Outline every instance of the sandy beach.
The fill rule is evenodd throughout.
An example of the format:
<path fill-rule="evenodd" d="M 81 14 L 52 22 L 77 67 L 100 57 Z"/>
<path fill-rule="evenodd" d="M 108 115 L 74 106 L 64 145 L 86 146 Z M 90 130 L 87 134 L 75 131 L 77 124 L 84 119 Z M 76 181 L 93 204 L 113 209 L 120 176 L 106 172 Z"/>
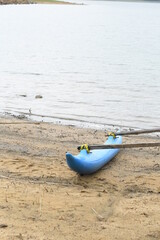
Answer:
<path fill-rule="evenodd" d="M 160 239 L 160 151 L 159 147 L 140 149 L 129 149 L 121 150 L 119 154 L 108 164 L 102 169 L 95 174 L 88 176 L 80 176 L 70 170 L 67 165 L 65 159 L 65 152 L 68 151 L 77 155 L 77 146 L 83 143 L 100 144 L 105 141 L 105 133 L 102 131 L 98 131 L 90 129 L 82 129 L 71 126 L 64 126 L 46 123 L 36 124 L 31 123 L 25 124 L 23 120 L 0 118 L 0 125 L 0 224 L 0 240 L 29 239 L 45 240 L 62 239 L 66 240 L 75 239 L 124 239 Z M 139 137 L 125 137 L 123 142 L 126 143 L 159 141 L 159 137 Z M 18 122 L 21 124 L 1 124 L 5 122 L 12 123 Z"/>

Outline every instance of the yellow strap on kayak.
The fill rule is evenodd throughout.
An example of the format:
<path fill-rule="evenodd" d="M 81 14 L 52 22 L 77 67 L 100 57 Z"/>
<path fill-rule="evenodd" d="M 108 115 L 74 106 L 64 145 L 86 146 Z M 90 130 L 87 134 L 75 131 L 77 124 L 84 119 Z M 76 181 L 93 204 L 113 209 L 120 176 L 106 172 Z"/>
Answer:
<path fill-rule="evenodd" d="M 82 146 L 81 144 L 80 151 L 85 149 L 87 152 L 88 154 L 90 151 L 90 150 L 87 144 L 83 144 Z"/>
<path fill-rule="evenodd" d="M 115 140 L 116 136 L 114 132 L 113 132 L 108 132 L 108 136 L 112 136 Z"/>

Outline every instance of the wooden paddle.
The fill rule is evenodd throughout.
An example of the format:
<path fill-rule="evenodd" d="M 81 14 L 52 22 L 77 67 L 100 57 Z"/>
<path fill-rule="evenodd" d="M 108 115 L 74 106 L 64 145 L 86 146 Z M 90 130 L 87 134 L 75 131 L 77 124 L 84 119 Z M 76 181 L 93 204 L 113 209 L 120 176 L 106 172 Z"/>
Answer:
<path fill-rule="evenodd" d="M 149 133 L 160 132 L 160 128 L 153 128 L 155 129 L 141 130 L 137 130 L 129 131 L 115 132 L 117 133 L 113 132 L 115 136 L 119 135 L 123 136 L 121 135 L 133 135 L 144 134 Z M 106 136 L 110 136 L 111 134 L 112 133 L 107 133 Z"/>
<path fill-rule="evenodd" d="M 157 142 L 153 143 L 145 143 L 129 144 L 114 144 L 98 145 L 88 145 L 88 149 L 91 150 L 96 149 L 94 150 L 99 149 L 115 149 L 130 148 L 139 148 L 143 147 L 141 148 L 148 147 L 156 147 L 160 146 L 160 142 Z M 77 149 L 80 150 L 81 148 L 81 146 L 78 146 Z"/>

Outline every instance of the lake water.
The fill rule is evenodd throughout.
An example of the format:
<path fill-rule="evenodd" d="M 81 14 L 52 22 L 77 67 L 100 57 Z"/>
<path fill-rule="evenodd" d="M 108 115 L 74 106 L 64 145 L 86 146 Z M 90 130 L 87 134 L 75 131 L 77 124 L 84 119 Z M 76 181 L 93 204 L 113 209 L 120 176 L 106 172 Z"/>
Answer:
<path fill-rule="evenodd" d="M 160 3 L 140 3 L 88 1 L 83 5 L 24 5 L 0 6 L 0 111 L 2 115 L 6 112 L 16 114 L 28 114 L 30 108 L 32 113 L 31 119 L 58 122 L 65 124 L 75 124 L 79 126 L 101 128 L 119 127 L 148 128 L 160 126 Z M 36 99 L 35 95 L 43 95 L 42 99 Z M 46 116 L 41 119 L 38 115 Z"/>

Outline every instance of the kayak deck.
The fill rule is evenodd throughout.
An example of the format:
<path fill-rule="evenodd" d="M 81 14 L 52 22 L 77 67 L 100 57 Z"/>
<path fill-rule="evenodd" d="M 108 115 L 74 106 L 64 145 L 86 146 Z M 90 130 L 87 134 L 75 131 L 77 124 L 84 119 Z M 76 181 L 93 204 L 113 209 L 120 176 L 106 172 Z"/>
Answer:
<path fill-rule="evenodd" d="M 97 150 L 93 150 L 89 153 L 88 154 L 86 149 L 82 150 L 81 151 L 78 155 L 74 156 L 72 154 L 68 153 L 66 153 L 66 158 L 68 166 L 74 171 L 80 174 L 89 174 L 93 173 L 97 171 L 101 168 L 113 158 L 115 157 L 120 150 L 118 149 L 107 149 Z M 121 144 L 122 142 L 122 138 L 121 136 L 117 136 L 115 139 L 113 136 L 109 136 L 107 140 L 104 144 Z"/>

